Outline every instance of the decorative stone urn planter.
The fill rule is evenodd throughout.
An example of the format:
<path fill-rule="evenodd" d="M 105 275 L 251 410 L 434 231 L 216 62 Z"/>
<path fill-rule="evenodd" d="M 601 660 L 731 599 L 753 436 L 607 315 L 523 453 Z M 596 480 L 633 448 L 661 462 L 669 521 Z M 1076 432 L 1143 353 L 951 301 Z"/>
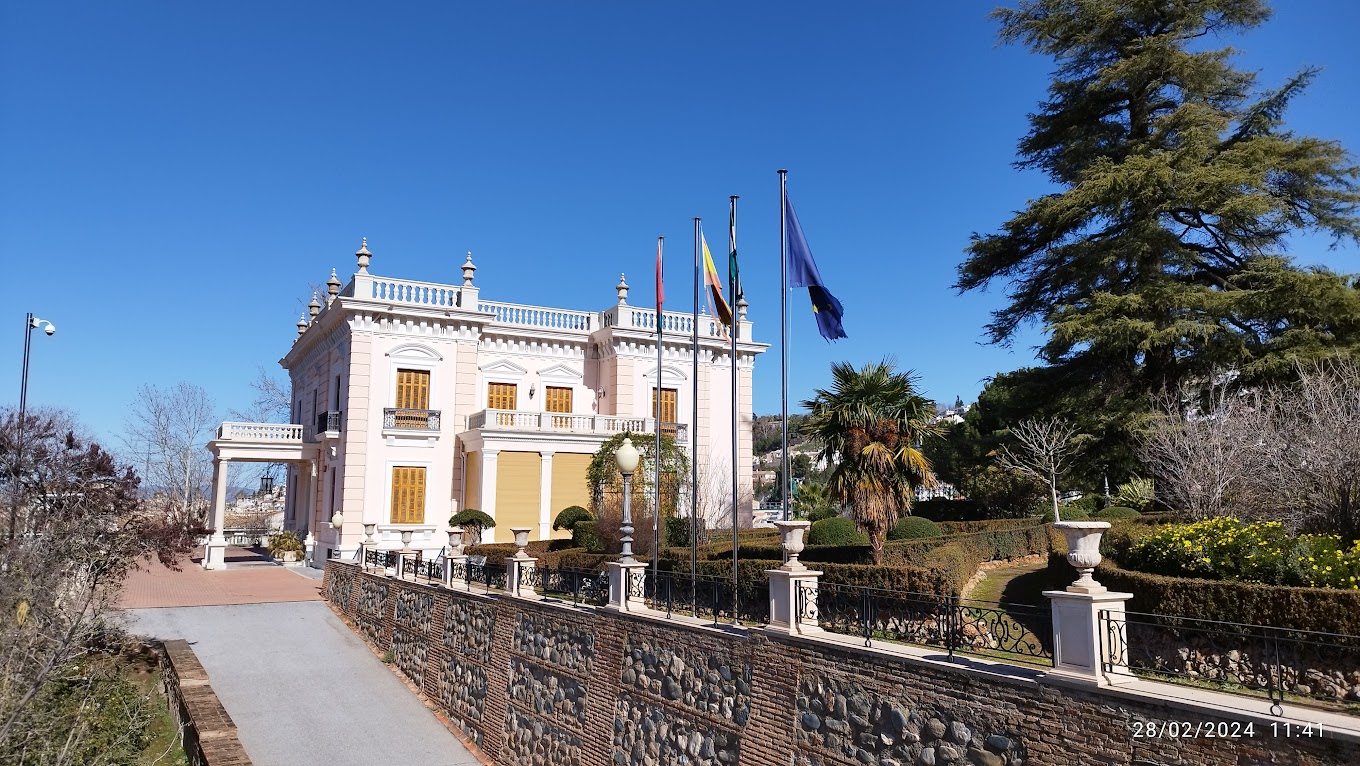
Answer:
<path fill-rule="evenodd" d="M 531 528 L 519 527 L 510 528 L 513 534 L 516 548 L 515 558 L 521 560 L 530 558 L 527 553 L 528 538 Z"/>
<path fill-rule="evenodd" d="M 377 528 L 377 523 L 365 523 L 363 526 L 366 538 L 363 545 L 372 546 L 376 544 L 376 542 L 373 537 Z"/>
<path fill-rule="evenodd" d="M 403 530 L 401 533 L 401 538 L 403 545 L 402 552 L 405 553 L 412 552 L 411 544 L 413 533 L 411 530 Z"/>
<path fill-rule="evenodd" d="M 797 558 L 805 548 L 803 537 L 810 525 L 809 521 L 777 521 L 773 523 L 781 534 L 785 561 L 781 569 L 788 571 L 800 571 L 806 569 L 805 565 Z"/>
<path fill-rule="evenodd" d="M 1065 589 L 1074 593 L 1104 593 L 1106 588 L 1093 579 L 1093 570 L 1103 561 L 1099 549 L 1102 533 L 1111 527 L 1110 522 L 1096 521 L 1069 521 L 1055 523 L 1054 527 L 1064 535 L 1068 548 L 1067 560 L 1077 571 L 1080 577 Z"/>
<path fill-rule="evenodd" d="M 282 563 L 293 563 L 297 561 L 297 552 L 289 550 L 290 551 L 282 551 L 280 554 Z"/>
<path fill-rule="evenodd" d="M 450 551 L 449 556 L 455 557 L 463 555 L 463 529 L 458 526 L 451 526 L 446 529 L 449 539 L 448 545 Z"/>

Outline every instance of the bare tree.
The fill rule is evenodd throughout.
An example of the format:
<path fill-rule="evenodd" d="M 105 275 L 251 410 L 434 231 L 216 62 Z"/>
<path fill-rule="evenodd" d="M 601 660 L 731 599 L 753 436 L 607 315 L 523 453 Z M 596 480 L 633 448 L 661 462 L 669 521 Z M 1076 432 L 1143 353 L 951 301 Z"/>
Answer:
<path fill-rule="evenodd" d="M 165 390 L 153 385 L 144 385 L 138 389 L 138 398 L 130 412 L 124 439 L 129 455 L 141 464 L 143 474 L 155 493 L 166 498 L 171 510 L 178 513 L 192 513 L 202 508 L 211 476 L 210 459 L 205 447 L 218 423 L 214 405 L 204 389 L 194 384 L 181 382 Z"/>
<path fill-rule="evenodd" d="M 291 413 L 291 400 L 289 390 L 284 382 L 270 375 L 263 366 L 257 368 L 257 378 L 250 384 L 254 395 L 248 407 L 244 410 L 231 409 L 228 414 L 231 419 L 246 422 L 287 422 Z"/>
<path fill-rule="evenodd" d="M 146 511 L 138 496 L 138 477 L 101 448 L 76 436 L 69 417 L 59 412 L 27 417 L 21 446 L 16 418 L 12 414 L 0 415 L 0 455 L 6 498 L 18 512 L 24 533 L 0 546 L 0 652 L 0 762 L 37 746 L 53 725 L 33 705 L 52 680 L 72 670 L 77 660 L 108 647 L 116 628 L 111 613 L 125 575 L 149 554 L 171 565 L 187 554 L 203 530 L 185 520 Z M 22 451 L 22 463 L 11 458 Z"/>
<path fill-rule="evenodd" d="M 1296 530 L 1336 533 L 1350 540 L 1360 539 L 1360 364 L 1349 360 L 1333 360 L 1299 367 L 1299 381 L 1293 388 L 1276 388 L 1267 393 L 1271 426 L 1259 441 L 1264 454 L 1262 464 L 1270 469 L 1268 474 L 1283 520 Z"/>
<path fill-rule="evenodd" d="M 1024 420 L 1009 430 L 1016 444 L 1003 446 L 999 458 L 1003 466 L 1033 476 L 1049 486 L 1055 521 L 1060 521 L 1058 502 L 1058 481 L 1070 466 L 1072 460 L 1076 453 L 1074 438 L 1077 429 L 1072 423 L 1062 418 L 1052 417 Z"/>
<path fill-rule="evenodd" d="M 714 460 L 705 460 L 700 462 L 698 469 L 697 495 L 700 542 L 706 542 L 706 532 L 717 529 L 731 529 L 733 496 L 730 459 L 725 456 L 719 456 Z M 742 486 L 737 495 L 738 507 L 752 507 L 753 497 L 750 487 Z M 687 480 L 681 490 L 681 504 L 687 509 L 693 497 Z"/>
<path fill-rule="evenodd" d="M 1138 451 L 1139 457 L 1153 474 L 1159 498 L 1168 505 L 1197 519 L 1233 514 L 1251 517 L 1257 510 L 1258 487 L 1267 470 L 1263 448 L 1271 424 L 1260 391 L 1231 391 L 1224 385 L 1213 385 L 1204 397 L 1188 385 L 1177 395 L 1168 394 L 1157 398 L 1159 414 L 1141 436 Z"/>

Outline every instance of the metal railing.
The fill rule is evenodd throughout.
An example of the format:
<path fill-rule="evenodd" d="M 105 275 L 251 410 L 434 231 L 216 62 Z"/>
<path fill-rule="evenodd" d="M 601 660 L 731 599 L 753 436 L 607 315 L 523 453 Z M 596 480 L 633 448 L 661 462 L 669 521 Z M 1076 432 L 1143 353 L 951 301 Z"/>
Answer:
<path fill-rule="evenodd" d="M 609 598 L 609 572 L 570 568 L 555 568 L 537 565 L 522 571 L 521 588 L 530 588 L 547 598 L 562 600 L 569 600 L 575 605 L 585 604 L 599 606 L 605 605 Z"/>
<path fill-rule="evenodd" d="M 814 622 L 827 631 L 862 637 L 868 647 L 876 640 L 944 648 L 951 657 L 957 653 L 999 658 L 1031 664 L 1053 665 L 1052 623 L 1049 609 L 1045 607 L 966 600 L 947 595 L 911 593 L 821 582 L 815 586 L 800 584 L 796 598 L 796 608 L 799 621 Z"/>
<path fill-rule="evenodd" d="M 465 590 L 471 591 L 474 585 L 481 585 L 485 592 L 494 589 L 505 590 L 507 586 L 507 569 L 504 564 L 476 563 L 469 561 L 448 563 L 450 584 L 454 587 L 463 586 Z"/>
<path fill-rule="evenodd" d="M 715 624 L 724 623 L 752 625 L 769 623 L 769 595 L 767 581 L 744 581 L 735 589 L 731 578 L 666 570 L 655 573 L 649 569 L 633 576 L 629 582 L 627 598 L 642 600 L 648 607 L 669 617 L 675 614 L 685 614 L 700 618 L 711 618 Z"/>
<path fill-rule="evenodd" d="M 1128 673 L 1157 680 L 1268 698 L 1274 715 L 1281 715 L 1283 701 L 1346 708 L 1353 714 L 1360 714 L 1360 636 L 1134 612 L 1099 612 L 1099 627 L 1102 668 L 1107 673 Z"/>
<path fill-rule="evenodd" d="M 441 411 L 435 410 L 396 408 L 384 408 L 383 429 L 399 429 L 440 431 L 441 419 Z"/>
<path fill-rule="evenodd" d="M 325 411 L 317 414 L 316 433 L 337 433 L 341 431 L 341 417 L 342 413 L 339 411 Z"/>

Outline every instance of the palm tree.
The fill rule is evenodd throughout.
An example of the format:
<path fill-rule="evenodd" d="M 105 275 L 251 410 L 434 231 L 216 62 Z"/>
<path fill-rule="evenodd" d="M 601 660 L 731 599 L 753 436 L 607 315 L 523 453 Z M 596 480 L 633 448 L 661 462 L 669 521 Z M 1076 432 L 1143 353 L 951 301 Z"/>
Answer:
<path fill-rule="evenodd" d="M 829 390 L 817 389 L 813 399 L 802 402 L 810 411 L 801 431 L 824 445 L 820 455 L 835 465 L 828 484 L 833 497 L 851 506 L 851 517 L 868 534 L 872 545 L 875 563 L 881 563 L 885 535 L 897 522 L 899 513 L 909 513 L 914 485 L 935 482 L 931 467 L 919 446 L 923 436 L 934 431 L 928 420 L 934 408 L 915 388 L 916 379 L 911 372 L 898 372 L 890 358 L 856 369 L 847 362 L 832 364 L 833 383 Z"/>

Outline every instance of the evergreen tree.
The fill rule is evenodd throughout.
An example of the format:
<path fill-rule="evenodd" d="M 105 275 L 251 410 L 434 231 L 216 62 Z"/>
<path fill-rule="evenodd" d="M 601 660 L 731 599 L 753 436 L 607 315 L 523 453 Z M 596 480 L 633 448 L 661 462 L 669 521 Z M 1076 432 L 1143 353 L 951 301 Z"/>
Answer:
<path fill-rule="evenodd" d="M 1049 335 L 1039 354 L 1051 367 L 1025 376 L 1060 384 L 1055 397 L 1078 391 L 1085 406 L 1146 409 L 1147 394 L 1234 369 L 1246 383 L 1291 375 L 1295 359 L 1360 350 L 1360 290 L 1356 279 L 1293 263 L 1285 253 L 1288 236 L 1298 231 L 1321 232 L 1339 241 L 1360 239 L 1358 167 L 1337 142 L 1293 135 L 1283 125 L 1284 110 L 1316 74 L 1306 69 L 1274 90 L 1258 90 L 1255 75 L 1232 67 L 1233 49 L 1203 45 L 1212 36 L 1239 33 L 1265 22 L 1270 12 L 1260 0 L 1024 0 L 1017 8 L 996 10 L 1002 42 L 1021 44 L 1058 62 L 1047 99 L 1030 119 L 1031 131 L 1020 141 L 1018 168 L 1042 170 L 1058 188 L 1019 211 L 998 233 L 974 236 L 956 286 L 964 292 L 999 282 L 1009 284 L 1009 304 L 995 312 L 987 330 L 992 342 L 1008 343 L 1023 323 L 1041 322 Z M 1122 441 L 1130 420 L 1124 416 L 1111 433 L 1091 436 Z"/>

